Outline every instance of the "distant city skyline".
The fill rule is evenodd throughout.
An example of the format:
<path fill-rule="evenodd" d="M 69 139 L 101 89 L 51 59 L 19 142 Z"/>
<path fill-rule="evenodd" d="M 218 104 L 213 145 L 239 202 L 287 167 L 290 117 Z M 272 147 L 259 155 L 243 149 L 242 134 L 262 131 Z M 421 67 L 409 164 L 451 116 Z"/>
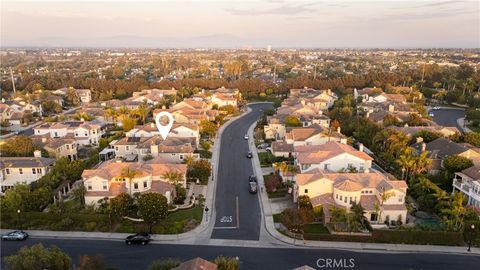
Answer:
<path fill-rule="evenodd" d="M 267 48 L 270 44 L 272 49 L 285 48 L 480 48 L 480 1 L 297 1 L 290 0 L 228 1 L 106 1 L 22 1 L 7 1 L 1 1 L 1 32 L 0 46 L 5 47 L 116 47 L 143 48 Z"/>

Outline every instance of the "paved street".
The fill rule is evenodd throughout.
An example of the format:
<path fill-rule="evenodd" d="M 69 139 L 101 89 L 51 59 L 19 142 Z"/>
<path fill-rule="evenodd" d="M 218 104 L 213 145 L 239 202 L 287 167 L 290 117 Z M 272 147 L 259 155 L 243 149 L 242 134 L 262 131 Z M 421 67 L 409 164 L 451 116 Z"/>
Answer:
<path fill-rule="evenodd" d="M 216 213 L 215 227 L 212 233 L 212 238 L 223 239 L 259 240 L 261 217 L 261 213 L 257 194 L 250 194 L 248 190 L 248 176 L 253 174 L 252 164 L 250 159 L 246 158 L 248 151 L 248 144 L 244 137 L 250 125 L 260 117 L 262 109 L 271 107 L 271 104 L 254 104 L 249 107 L 253 110 L 248 114 L 231 123 L 223 132 L 220 153 L 218 168 L 218 174 L 215 203 Z"/>
<path fill-rule="evenodd" d="M 446 109 L 441 109 L 435 110 L 431 110 L 429 111 L 434 113 L 433 121 L 440 125 L 450 127 L 456 127 L 460 130 L 462 130 L 462 127 L 458 126 L 457 121 L 457 119 L 464 117 L 465 117 L 465 112 L 464 110 L 452 109 Z"/>
<path fill-rule="evenodd" d="M 290 269 L 307 264 L 318 269 L 329 269 L 316 266 L 317 260 L 331 258 L 348 260 L 353 258 L 355 265 L 352 269 L 453 269 L 476 269 L 480 263 L 480 256 L 471 256 L 419 253 L 360 253 L 349 251 L 318 249 L 263 248 L 254 248 L 215 246 L 173 245 L 153 244 L 145 246 L 128 246 L 122 241 L 59 239 L 36 239 L 32 238 L 24 242 L 2 242 L 2 258 L 16 252 L 20 247 L 41 242 L 46 246 L 55 245 L 59 247 L 70 255 L 77 264 L 79 256 L 85 254 L 93 255 L 98 253 L 102 253 L 108 265 L 121 269 L 145 269 L 152 261 L 170 258 L 177 258 L 183 260 L 187 260 L 198 256 L 210 260 L 220 255 L 239 257 L 241 269 Z"/>

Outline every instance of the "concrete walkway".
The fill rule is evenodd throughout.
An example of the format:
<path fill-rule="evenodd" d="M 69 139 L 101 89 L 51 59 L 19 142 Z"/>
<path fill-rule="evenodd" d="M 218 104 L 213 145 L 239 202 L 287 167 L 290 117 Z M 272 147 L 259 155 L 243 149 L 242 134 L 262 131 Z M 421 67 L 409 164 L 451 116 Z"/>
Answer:
<path fill-rule="evenodd" d="M 458 119 L 457 118 L 457 123 L 459 127 L 461 127 L 463 132 L 468 133 L 466 132 L 471 132 L 473 131 L 469 128 L 468 127 L 465 123 L 465 118 L 463 117 Z"/>

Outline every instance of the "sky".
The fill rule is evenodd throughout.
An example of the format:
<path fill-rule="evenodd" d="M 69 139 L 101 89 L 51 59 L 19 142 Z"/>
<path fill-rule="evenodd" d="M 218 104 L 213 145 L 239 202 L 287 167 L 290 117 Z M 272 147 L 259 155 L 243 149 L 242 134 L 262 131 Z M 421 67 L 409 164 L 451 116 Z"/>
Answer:
<path fill-rule="evenodd" d="M 90 0 L 76 1 L 67 0 L 47 1 L 1 0 L 0 5 L 0 46 L 5 47 L 115 47 L 162 48 L 264 48 L 269 45 L 274 48 L 480 48 L 480 1 L 475 0 L 459 1 L 440 0 L 436 1 L 333 1 L 267 0 L 248 1 L 232 0 L 196 0 L 156 1 L 112 0 L 94 1 Z"/>

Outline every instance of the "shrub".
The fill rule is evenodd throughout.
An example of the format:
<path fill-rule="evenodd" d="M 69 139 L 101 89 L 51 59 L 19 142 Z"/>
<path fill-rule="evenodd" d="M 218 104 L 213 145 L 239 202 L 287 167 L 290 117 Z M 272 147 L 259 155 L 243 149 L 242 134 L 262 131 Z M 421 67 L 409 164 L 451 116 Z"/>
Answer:
<path fill-rule="evenodd" d="M 148 270 L 169 270 L 174 268 L 180 265 L 181 262 L 180 261 L 176 259 L 169 258 L 165 260 L 158 260 L 153 262 L 149 265 Z"/>
<path fill-rule="evenodd" d="M 84 229 L 85 231 L 89 231 L 90 232 L 95 230 L 97 225 L 97 223 L 95 222 L 89 222 L 84 225 Z"/>

